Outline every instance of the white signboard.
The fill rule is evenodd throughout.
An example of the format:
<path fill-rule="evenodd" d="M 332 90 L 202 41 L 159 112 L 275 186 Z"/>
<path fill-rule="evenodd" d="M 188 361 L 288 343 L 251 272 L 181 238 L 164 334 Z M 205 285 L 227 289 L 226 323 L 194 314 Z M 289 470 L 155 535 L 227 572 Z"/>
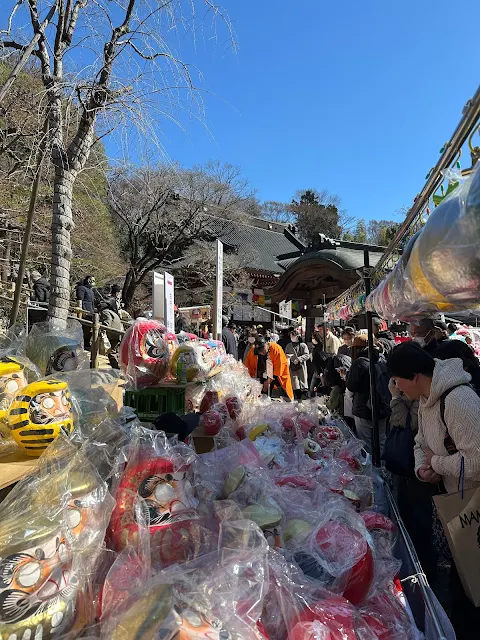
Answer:
<path fill-rule="evenodd" d="M 285 300 L 279 303 L 279 315 L 286 318 L 291 319 L 292 317 L 292 301 L 287 301 Z"/>
<path fill-rule="evenodd" d="M 164 276 L 164 297 L 165 295 L 164 307 L 165 313 L 164 318 L 164 322 L 168 331 L 175 334 L 175 322 L 174 299 L 174 277 L 165 271 Z"/>
<path fill-rule="evenodd" d="M 214 339 L 221 339 L 222 329 L 222 317 L 223 295 L 223 244 L 220 240 L 216 240 L 216 276 L 215 299 L 214 330 Z"/>
<path fill-rule="evenodd" d="M 165 307 L 165 297 L 164 274 L 162 273 L 153 272 L 153 286 L 152 290 L 153 304 L 153 316 L 154 318 L 163 322 L 165 313 L 164 311 Z"/>

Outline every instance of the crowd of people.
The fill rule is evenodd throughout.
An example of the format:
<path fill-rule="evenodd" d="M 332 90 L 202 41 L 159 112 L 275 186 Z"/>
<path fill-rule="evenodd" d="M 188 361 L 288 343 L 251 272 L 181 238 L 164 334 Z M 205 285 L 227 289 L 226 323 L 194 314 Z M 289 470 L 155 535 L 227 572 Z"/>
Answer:
<path fill-rule="evenodd" d="M 377 409 L 380 450 L 384 466 L 391 472 L 401 515 L 430 583 L 434 586 L 445 545 L 438 543 L 438 525 L 432 496 L 480 486 L 480 364 L 472 336 L 467 329 L 429 318 L 423 318 L 410 324 L 387 327 L 380 318 L 373 318 L 373 350 L 369 348 L 367 330 L 348 326 L 340 328 L 317 325 L 307 341 L 298 327 L 285 327 L 278 333 L 261 325 L 240 327 L 224 315 L 222 337 L 226 352 L 245 364 L 251 377 L 261 381 L 263 393 L 275 398 L 301 401 L 315 395 L 323 397 L 328 408 L 341 416 L 364 443 L 367 452 L 373 453 L 373 406 Z M 122 311 L 121 288 L 116 285 L 101 293 L 96 290 L 93 276 L 86 276 L 76 287 L 77 304 L 86 315 L 99 312 L 102 325 L 122 331 Z M 465 638 L 480 618 L 479 612 L 466 597 L 451 557 L 451 616 L 458 638 Z M 37 272 L 32 272 L 32 300 L 46 304 L 50 294 L 49 282 Z M 107 331 L 109 364 L 118 368 L 119 333 Z M 190 330 L 185 319 L 177 310 L 176 333 Z M 212 326 L 207 322 L 198 332 L 200 338 L 212 338 Z M 373 366 L 375 395 L 371 398 L 371 372 Z"/>
<path fill-rule="evenodd" d="M 388 328 L 380 318 L 373 318 L 373 359 L 377 415 L 383 464 L 392 474 L 400 512 L 430 583 L 435 586 L 441 558 L 446 546 L 434 509 L 433 496 L 480 486 L 480 366 L 471 334 L 454 324 L 425 318 L 406 326 Z M 352 327 L 332 328 L 316 326 L 309 342 L 304 341 L 298 329 L 291 327 L 282 330 L 277 342 L 263 327 L 244 328 L 238 338 L 239 352 L 252 377 L 263 381 L 263 391 L 273 396 L 300 400 L 309 395 L 323 395 L 329 409 L 343 416 L 371 454 L 373 446 L 373 424 L 370 373 L 371 362 L 367 331 Z M 466 597 L 453 561 L 450 556 L 451 616 L 458 638 L 467 638 L 480 618 L 479 612 Z M 237 331 L 231 322 L 225 329 L 233 338 Z"/>

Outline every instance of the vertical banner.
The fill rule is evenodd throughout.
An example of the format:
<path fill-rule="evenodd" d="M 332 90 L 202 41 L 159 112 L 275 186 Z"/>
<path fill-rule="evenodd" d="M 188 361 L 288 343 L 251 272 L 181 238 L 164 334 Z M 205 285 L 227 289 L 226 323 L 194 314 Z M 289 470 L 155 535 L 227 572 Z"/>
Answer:
<path fill-rule="evenodd" d="M 164 276 L 164 294 L 165 298 L 164 305 L 165 312 L 164 317 L 164 322 L 168 331 L 175 334 L 175 322 L 174 299 L 174 277 L 165 271 Z"/>
<path fill-rule="evenodd" d="M 164 322 L 165 310 L 165 296 L 164 275 L 163 273 L 153 272 L 153 285 L 152 289 L 153 307 L 153 317 L 159 321 Z"/>
<path fill-rule="evenodd" d="M 222 318 L 223 296 L 223 244 L 220 240 L 216 240 L 216 276 L 214 316 L 214 339 L 220 340 L 222 332 Z"/>

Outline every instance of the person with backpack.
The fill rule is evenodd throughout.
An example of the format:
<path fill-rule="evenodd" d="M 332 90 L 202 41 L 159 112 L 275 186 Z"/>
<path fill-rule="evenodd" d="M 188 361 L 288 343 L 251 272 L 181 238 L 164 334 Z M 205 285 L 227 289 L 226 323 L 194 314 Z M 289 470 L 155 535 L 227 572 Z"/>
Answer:
<path fill-rule="evenodd" d="M 419 400 L 418 423 L 418 432 L 415 438 L 415 473 L 419 480 L 437 487 L 439 493 L 455 493 L 461 488 L 465 490 L 480 486 L 480 398 L 470 384 L 471 378 L 460 358 L 441 360 L 435 359 L 416 343 L 404 343 L 395 347 L 389 359 L 388 366 L 395 386 L 410 400 Z M 480 621 L 480 609 L 475 608 L 465 595 L 454 563 L 452 561 L 450 579 L 450 590 L 452 598 L 452 621 L 458 640 L 471 637 L 472 629 L 478 628 Z"/>
<path fill-rule="evenodd" d="M 420 480 L 434 484 L 442 482 L 447 493 L 457 492 L 460 480 L 465 490 L 480 485 L 480 398 L 470 384 L 472 376 L 465 370 L 461 359 L 436 360 L 419 346 L 413 343 L 404 343 L 395 347 L 388 362 L 389 371 L 396 386 L 409 400 L 419 400 L 419 429 L 415 441 L 415 473 Z"/>
<path fill-rule="evenodd" d="M 369 363 L 368 346 L 368 335 L 359 333 L 354 339 L 351 350 L 352 364 L 346 382 L 347 389 L 353 393 L 352 413 L 354 417 L 357 437 L 366 443 L 366 449 L 370 454 L 372 450 L 373 425 L 372 414 L 372 408 L 370 394 L 370 365 L 374 366 L 377 398 L 377 406 L 379 411 L 378 422 L 380 441 L 380 450 L 382 454 L 386 438 L 387 420 L 390 414 L 390 406 L 391 396 L 388 386 L 389 377 L 386 362 L 381 353 L 381 349 L 376 340 L 374 340 L 374 363 Z"/>
<path fill-rule="evenodd" d="M 459 340 L 450 340 L 448 339 L 439 343 L 434 353 L 434 357 L 443 360 L 454 358 L 460 358 L 463 363 L 463 367 L 471 376 L 471 385 L 480 397 L 480 363 L 478 359 L 467 344 Z"/>

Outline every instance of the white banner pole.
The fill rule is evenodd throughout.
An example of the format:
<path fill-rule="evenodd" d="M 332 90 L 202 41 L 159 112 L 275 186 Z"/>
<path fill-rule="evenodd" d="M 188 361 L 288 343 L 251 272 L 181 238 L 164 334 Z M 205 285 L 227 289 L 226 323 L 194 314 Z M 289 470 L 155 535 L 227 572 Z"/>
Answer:
<path fill-rule="evenodd" d="M 223 289 L 223 244 L 220 240 L 216 240 L 216 275 L 215 298 L 214 310 L 215 308 L 214 319 L 214 339 L 221 340 L 222 328 Z"/>
<path fill-rule="evenodd" d="M 164 302 L 165 318 L 164 322 L 168 332 L 175 333 L 175 323 L 174 300 L 174 277 L 170 274 L 165 271 L 164 274 L 164 290 L 165 300 Z"/>

